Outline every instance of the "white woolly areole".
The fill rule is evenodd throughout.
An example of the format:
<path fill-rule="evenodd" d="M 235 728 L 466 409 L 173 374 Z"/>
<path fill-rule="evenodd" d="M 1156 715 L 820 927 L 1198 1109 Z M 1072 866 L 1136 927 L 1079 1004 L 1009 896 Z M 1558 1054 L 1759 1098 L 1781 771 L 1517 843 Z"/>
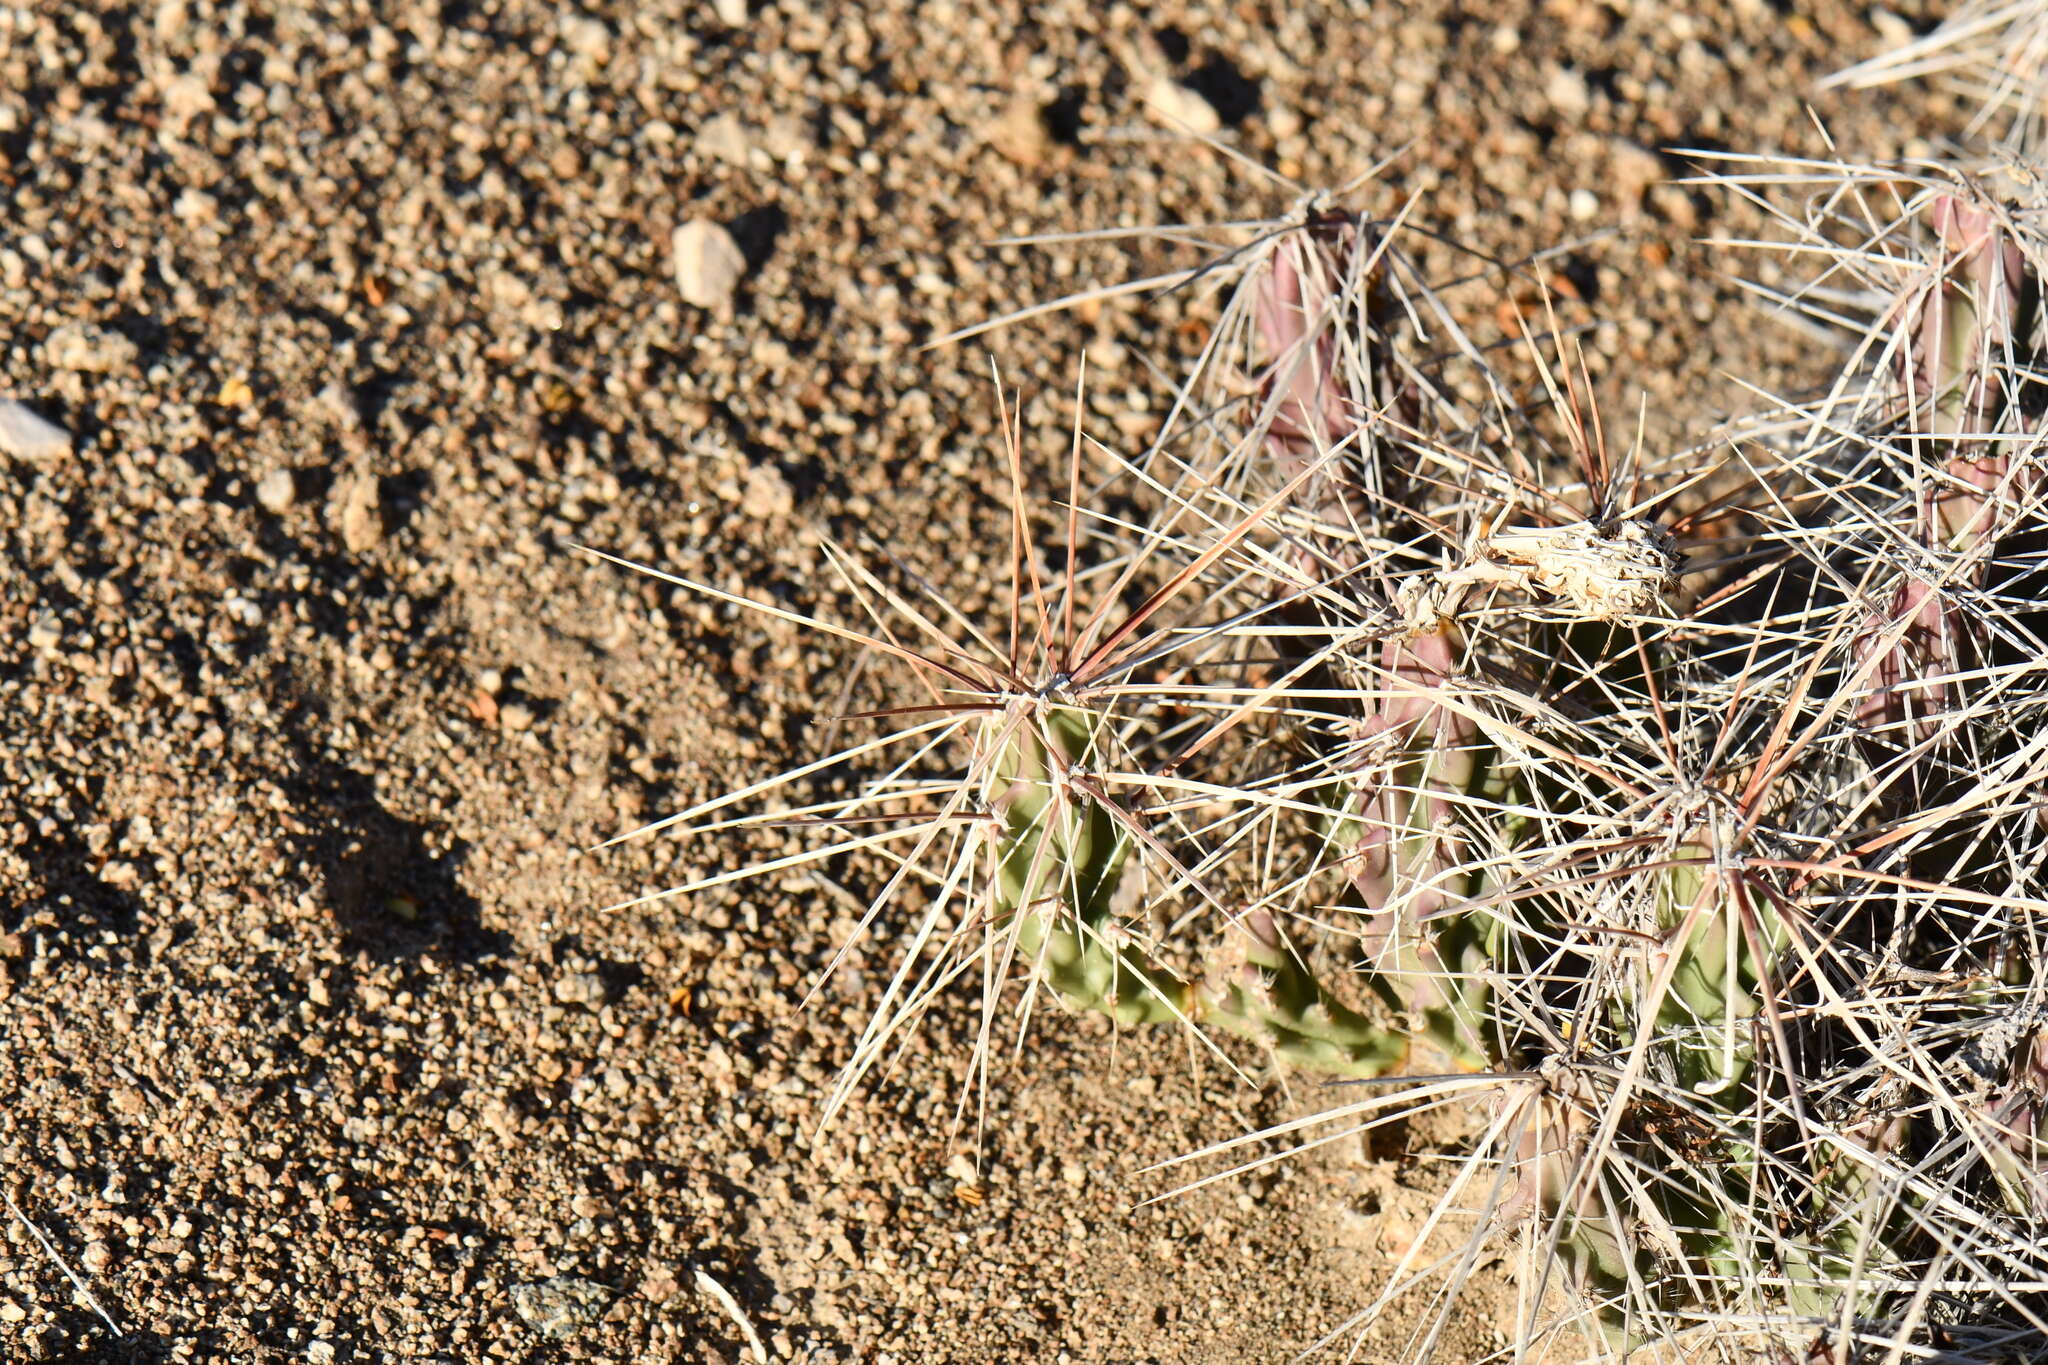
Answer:
<path fill-rule="evenodd" d="M 1605 523 L 1585 521 L 1554 528 L 1509 528 L 1481 537 L 1465 565 L 1404 589 L 1397 603 L 1411 630 L 1427 630 L 1454 616 L 1466 590 L 1475 584 L 1493 584 L 1540 591 L 1557 598 L 1584 617 L 1603 621 L 1657 611 L 1664 593 L 1675 585 L 1680 561 L 1667 531 L 1649 520 L 1624 520 Z"/>
<path fill-rule="evenodd" d="M 1652 612 L 1659 607 L 1663 593 L 1675 585 L 1679 561 L 1668 533 L 1651 521 L 1627 520 L 1605 524 L 1578 522 L 1565 527 L 1501 531 L 1484 539 L 1478 549 L 1480 556 L 1509 568 L 1508 576 L 1560 598 L 1589 617 L 1603 620 Z"/>

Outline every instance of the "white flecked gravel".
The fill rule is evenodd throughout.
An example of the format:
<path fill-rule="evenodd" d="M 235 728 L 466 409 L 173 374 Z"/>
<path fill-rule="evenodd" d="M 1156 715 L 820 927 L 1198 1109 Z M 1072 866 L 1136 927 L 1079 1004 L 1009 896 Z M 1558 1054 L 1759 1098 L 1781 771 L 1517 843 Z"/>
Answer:
<path fill-rule="evenodd" d="M 572 541 L 858 628 L 867 620 L 825 540 L 1001 631 L 1012 527 L 990 365 L 1021 400 L 1026 480 L 1048 509 L 1064 496 L 1078 357 L 1089 354 L 1086 435 L 1136 454 L 1160 420 L 1160 382 L 1204 341 L 1214 301 L 1199 287 L 1121 299 L 927 353 L 925 341 L 1025 303 L 1190 264 L 1190 250 L 1131 242 L 987 248 L 998 236 L 1266 216 L 1409 147 L 1357 201 L 1484 252 L 1416 245 L 1429 272 L 1476 278 L 1451 301 L 1479 344 L 1503 344 L 1496 262 L 1578 241 L 1542 267 L 1616 448 L 1666 440 L 1728 397 L 1727 373 L 1789 392 L 1830 362 L 1725 280 L 1755 263 L 1693 239 L 1760 235 L 1759 216 L 1664 180 L 1686 169 L 1658 149 L 1689 144 L 1821 153 L 1809 101 L 1842 145 L 1873 156 L 1958 128 L 1967 111 L 1925 91 L 1815 96 L 1816 78 L 1879 42 L 1869 6 L 1528 0 L 1488 7 L 1311 0 L 1246 5 L 638 0 L 258 4 L 253 0 L 30 0 L 0 10 L 0 685 L 0 1169 L 23 1208 L 129 1334 L 118 1342 L 27 1232 L 0 1228 L 0 1357 L 44 1360 L 737 1361 L 749 1347 L 694 1273 L 726 1287 L 779 1361 L 1209 1361 L 1286 1359 L 1372 1299 L 1434 1170 L 1396 1140 L 1342 1143 L 1271 1173 L 1134 1211 L 1172 1181 L 1143 1168 L 1328 1098 L 1240 1082 L 1177 1039 L 1039 1012 L 1021 1054 L 961 1109 L 959 1084 L 981 1024 L 969 994 L 952 997 L 820 1137 L 818 1117 L 923 905 L 891 907 L 830 983 L 817 983 L 891 869 L 852 858 L 611 915 L 599 907 L 807 846 L 802 830 L 589 849 L 627 829 L 866 736 L 849 714 L 928 701 L 902 673 L 843 646 L 575 556 Z M 1297 183 L 1270 183 L 1157 122 L 1144 103 L 1155 75 L 1205 105 L 1234 149 Z M 513 1290 L 563 1276 L 608 1289 L 567 1341 L 545 1342 L 520 1317 Z M 1504 1351 L 1505 1290 L 1449 1324 L 1446 1360 Z M 1360 1344 L 1360 1359 L 1397 1357 L 1412 1320 Z"/>

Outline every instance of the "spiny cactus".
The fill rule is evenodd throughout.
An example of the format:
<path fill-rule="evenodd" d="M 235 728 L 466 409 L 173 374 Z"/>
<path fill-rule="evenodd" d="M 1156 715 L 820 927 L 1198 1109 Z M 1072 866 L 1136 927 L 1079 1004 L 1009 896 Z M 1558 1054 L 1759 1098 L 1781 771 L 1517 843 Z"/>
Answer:
<path fill-rule="evenodd" d="M 1076 708 L 1055 706 L 1034 723 L 1014 717 L 986 721 L 984 740 L 994 751 L 987 807 L 1002 821 L 993 904 L 996 926 L 1015 925 L 1017 954 L 1070 1007 L 1107 1013 L 1122 1023 L 1207 1022 L 1265 1045 L 1286 1063 L 1332 1074 L 1378 1075 L 1402 1057 L 1405 1040 L 1348 1008 L 1323 989 L 1264 912 L 1248 912 L 1234 928 L 1243 963 L 1214 972 L 1214 979 L 1189 981 L 1150 960 L 1119 921 L 1113 902 L 1134 837 L 1087 788 L 1099 757 L 1094 740 L 1102 721 Z"/>
<path fill-rule="evenodd" d="M 834 756 L 881 772 L 798 813 L 842 833 L 808 858 L 884 851 L 890 860 L 864 927 L 922 881 L 936 888 L 826 1117 L 951 982 L 979 979 L 989 1013 L 1010 993 L 1145 1025 L 1249 1038 L 1274 1062 L 1374 1086 L 1324 1115 L 1210 1148 L 1264 1163 L 1280 1139 L 1456 1102 L 1477 1108 L 1482 1128 L 1445 1204 L 1479 1216 L 1448 1283 L 1460 1283 L 1487 1238 L 1519 1237 L 1528 1292 L 1516 1339 L 1538 1340 L 1553 1285 L 1610 1352 L 1812 1361 L 1990 1347 L 2044 1314 L 2048 1259 L 2031 1230 L 2048 1216 L 2048 1045 L 2030 916 L 2045 910 L 2048 634 L 2037 614 L 2042 486 L 2044 205 L 1932 174 L 1888 213 L 1876 205 L 1912 168 L 1813 167 L 1816 208 L 1788 220 L 1831 265 L 1827 318 L 1861 307 L 1869 326 L 1845 339 L 1841 382 L 1670 455 L 1612 459 L 1556 336 L 1528 336 L 1524 358 L 1548 404 L 1522 402 L 1402 250 L 1398 230 L 1316 201 L 1225 257 L 1237 272 L 1213 339 L 1177 390 L 1167 431 L 1115 473 L 1155 504 L 1150 523 L 1068 516 L 1063 545 L 1039 546 L 1013 436 L 1012 611 L 1007 645 L 833 555 L 876 625 L 859 632 L 754 604 L 865 644 L 906 665 L 926 690 L 883 714 L 900 728 Z M 731 829 L 731 796 L 664 822 L 679 832 Z M 1428 1355 L 1451 1303 L 1443 1294 L 1410 1354 Z M 1393 1281 L 1433 1289 L 1418 1243 Z M 1763 202 L 1787 176 L 1722 179 Z M 674 889 L 676 894 L 800 860 L 786 857 Z M 743 794 L 761 798 L 825 765 L 816 763 Z M 1068 498 L 1083 487 L 1078 433 Z"/>
<path fill-rule="evenodd" d="M 1982 589 L 1992 553 L 2039 474 L 2031 459 L 2014 460 L 2009 438 L 2024 433 L 2020 394 L 2006 391 L 2026 379 L 2014 362 L 2028 340 L 2018 331 L 2026 266 L 2019 244 L 1999 221 L 1999 208 L 1946 192 L 1931 199 L 1925 210 L 1937 251 L 1901 299 L 1901 317 L 1881 320 L 1904 342 L 1889 360 L 1892 384 L 1875 386 L 1872 395 L 1887 398 L 1884 418 L 1903 440 L 1924 446 L 1913 454 L 1925 477 L 1913 493 L 1909 540 L 1949 576 L 1942 582 L 1912 573 L 1859 635 L 1859 652 L 1876 660 L 1875 688 L 1860 711 L 1867 724 L 1896 724 L 1948 708 L 1950 682 L 1980 661 L 1985 640 L 1972 638 L 1971 614 L 1959 606 L 1958 594 Z"/>

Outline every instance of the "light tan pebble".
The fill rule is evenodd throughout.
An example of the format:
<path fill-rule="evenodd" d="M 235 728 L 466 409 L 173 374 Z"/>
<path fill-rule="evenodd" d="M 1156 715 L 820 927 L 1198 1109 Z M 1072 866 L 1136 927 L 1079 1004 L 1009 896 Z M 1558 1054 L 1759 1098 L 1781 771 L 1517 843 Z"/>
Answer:
<path fill-rule="evenodd" d="M 1618 202 L 1627 207 L 1636 206 L 1651 188 L 1664 182 L 1669 176 L 1662 159 L 1654 151 L 1628 139 L 1616 137 L 1608 140 L 1608 153 L 1610 170 L 1609 183 Z"/>
<path fill-rule="evenodd" d="M 1552 71 L 1545 85 L 1545 95 L 1554 112 L 1568 121 L 1575 121 L 1584 117 L 1590 109 L 1592 96 L 1589 85 L 1582 75 L 1568 67 L 1559 66 Z"/>
<path fill-rule="evenodd" d="M 71 434 L 63 428 L 41 417 L 25 406 L 12 400 L 0 399 L 0 452 L 23 460 L 36 461 L 50 460 L 71 454 L 73 446 Z"/>
<path fill-rule="evenodd" d="M 989 123 L 983 134 L 987 144 L 1004 158 L 1027 169 L 1035 168 L 1044 162 L 1051 149 L 1051 141 L 1038 101 L 1027 94 L 1020 93 L 1009 101 L 1002 113 Z"/>
<path fill-rule="evenodd" d="M 729 231 L 719 224 L 700 219 L 688 222 L 677 228 L 671 241 L 676 282 L 685 302 L 702 309 L 716 309 L 728 305 L 746 269 L 745 257 Z"/>
<path fill-rule="evenodd" d="M 756 465 L 748 470 L 740 501 L 742 513 L 749 517 L 764 520 L 784 518 L 793 512 L 795 504 L 794 492 L 784 477 L 773 465 Z"/>
<path fill-rule="evenodd" d="M 715 115 L 699 126 L 695 139 L 695 150 L 714 160 L 738 167 L 747 166 L 752 148 L 746 128 L 734 114 L 728 112 Z"/>
<path fill-rule="evenodd" d="M 255 491 L 256 500 L 265 509 L 274 513 L 280 513 L 290 508 L 296 500 L 297 488 L 292 472 L 288 469 L 278 468 L 271 471 L 260 480 Z"/>
<path fill-rule="evenodd" d="M 207 81 L 202 76 L 188 72 L 173 79 L 165 85 L 162 95 L 167 128 L 175 135 L 181 135 L 193 119 L 214 110 L 215 100 Z"/>
<path fill-rule="evenodd" d="M 332 515 L 345 547 L 352 553 L 362 553 L 381 543 L 386 530 L 378 480 L 372 475 L 362 475 L 345 481 L 336 493 Z"/>
<path fill-rule="evenodd" d="M 1215 108 L 1196 91 L 1162 74 L 1153 78 L 1146 91 L 1144 102 L 1147 112 L 1158 122 L 1177 131 L 1206 136 L 1216 134 L 1222 127 L 1222 120 Z"/>

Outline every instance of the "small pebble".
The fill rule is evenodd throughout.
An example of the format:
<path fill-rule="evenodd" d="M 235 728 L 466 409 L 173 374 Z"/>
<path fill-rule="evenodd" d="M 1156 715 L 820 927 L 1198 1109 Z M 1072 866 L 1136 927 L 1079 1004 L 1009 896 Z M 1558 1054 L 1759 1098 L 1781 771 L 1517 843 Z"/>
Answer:
<path fill-rule="evenodd" d="M 1222 120 L 1215 108 L 1199 93 L 1163 74 L 1154 78 L 1146 92 L 1144 101 L 1147 111 L 1159 122 L 1172 129 L 1198 135 L 1213 135 L 1222 129 Z"/>
<path fill-rule="evenodd" d="M 1867 14 L 1868 22 L 1887 47 L 1902 47 L 1911 42 L 1918 36 L 1910 22 L 1885 7 L 1873 7 Z"/>
<path fill-rule="evenodd" d="M 72 436 L 65 429 L 41 417 L 23 405 L 12 400 L 0 399 L 0 452 L 22 460 L 39 461 L 68 456 L 72 451 Z"/>
<path fill-rule="evenodd" d="M 61 623 L 55 615 L 46 613 L 32 623 L 27 633 L 27 640 L 32 648 L 45 651 L 53 649 L 61 642 L 63 633 Z"/>
<path fill-rule="evenodd" d="M 1028 169 L 1038 166 L 1045 160 L 1051 148 L 1051 139 L 1038 101 L 1027 92 L 1016 95 L 1000 115 L 989 124 L 984 135 L 989 146 L 1011 162 Z"/>
<path fill-rule="evenodd" d="M 588 16 L 570 15 L 561 20 L 561 30 L 564 43 L 571 51 L 594 62 L 603 62 L 610 56 L 611 32 L 602 21 Z"/>
<path fill-rule="evenodd" d="M 802 119 L 786 114 L 771 116 L 761 131 L 760 140 L 762 147 L 774 160 L 794 166 L 802 163 L 813 145 L 813 135 L 809 125 Z"/>
<path fill-rule="evenodd" d="M 553 1340 L 568 1340 L 599 1321 L 614 1296 L 612 1291 L 601 1284 L 567 1275 L 559 1275 L 545 1281 L 513 1286 L 509 1292 L 515 1311 L 519 1317 L 543 1336 Z"/>
<path fill-rule="evenodd" d="M 1668 174 L 1660 157 L 1652 150 L 1627 139 L 1615 138 L 1608 143 L 1610 173 L 1607 182 L 1619 203 L 1631 207 L 1637 205 L 1651 188 L 1662 183 Z"/>
<path fill-rule="evenodd" d="M 501 707 L 499 711 L 499 721 L 501 728 L 508 731 L 517 732 L 529 729 L 536 718 L 535 713 L 531 707 L 521 702 L 512 702 Z"/>
<path fill-rule="evenodd" d="M 553 984 L 554 995 L 559 1002 L 569 1004 L 599 1005 L 605 1002 L 606 992 L 602 977 L 597 972 L 572 972 L 562 976 Z"/>
<path fill-rule="evenodd" d="M 126 368 L 135 363 L 140 351 L 135 343 L 118 333 L 85 323 L 68 323 L 52 331 L 44 343 L 44 361 L 53 368 L 90 373 L 103 373 Z"/>
<path fill-rule="evenodd" d="M 692 220 L 677 228 L 672 242 L 675 275 L 679 289 L 685 301 L 698 308 L 717 309 L 729 303 L 746 268 L 745 258 L 731 234 L 721 225 L 704 220 Z"/>
<path fill-rule="evenodd" d="M 1584 117 L 1590 109 L 1591 101 L 1590 87 L 1584 77 L 1567 67 L 1559 66 L 1552 71 L 1545 86 L 1545 95 L 1555 113 L 1567 121 L 1575 121 Z"/>
<path fill-rule="evenodd" d="M 188 73 L 167 81 L 161 96 L 168 121 L 175 131 L 180 133 L 195 118 L 214 109 L 215 101 L 207 82 L 202 76 Z"/>
<path fill-rule="evenodd" d="M 386 530 L 378 480 L 375 476 L 365 474 L 344 481 L 337 490 L 334 515 L 344 545 L 352 553 L 362 553 L 376 546 L 383 538 Z"/>
<path fill-rule="evenodd" d="M 338 426 L 346 429 L 360 425 L 361 413 L 356 400 L 348 386 L 336 381 L 325 385 L 317 396 L 317 403 L 326 416 Z"/>
<path fill-rule="evenodd" d="M 1568 212 L 1575 221 L 1588 221 L 1598 214 L 1600 207 L 1599 197 L 1590 190 L 1583 188 L 1572 190 L 1568 200 Z"/>
<path fill-rule="evenodd" d="M 297 492 L 296 482 L 290 469 L 278 468 L 272 470 L 259 481 L 256 490 L 256 498 L 260 505 L 270 512 L 281 513 L 290 508 L 296 500 Z"/>
<path fill-rule="evenodd" d="M 720 21 L 730 28 L 742 29 L 749 25 L 749 8 L 747 0 L 713 0 L 712 8 Z"/>
<path fill-rule="evenodd" d="M 233 594 L 224 599 L 222 605 L 223 613 L 245 627 L 254 628 L 262 625 L 263 615 L 260 607 L 248 598 L 239 594 Z"/>
<path fill-rule="evenodd" d="M 214 197 L 193 187 L 187 187 L 173 202 L 171 211 L 174 218 L 188 226 L 198 226 L 209 222 L 215 218 L 218 212 L 218 204 Z"/>
<path fill-rule="evenodd" d="M 751 467 L 747 473 L 741 499 L 741 510 L 744 515 L 761 520 L 773 520 L 787 517 L 793 512 L 795 504 L 794 490 L 775 466 L 764 464 Z"/>
<path fill-rule="evenodd" d="M 748 163 L 751 146 L 745 127 L 733 113 L 727 112 L 718 114 L 707 120 L 698 128 L 695 141 L 696 150 L 713 159 L 738 167 L 745 167 Z"/>

